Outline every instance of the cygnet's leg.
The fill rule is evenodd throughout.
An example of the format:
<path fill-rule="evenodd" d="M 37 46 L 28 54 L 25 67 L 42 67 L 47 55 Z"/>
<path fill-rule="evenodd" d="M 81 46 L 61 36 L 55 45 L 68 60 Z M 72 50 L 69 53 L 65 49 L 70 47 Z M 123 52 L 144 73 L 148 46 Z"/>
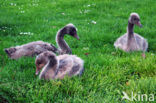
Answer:
<path fill-rule="evenodd" d="M 145 52 L 143 52 L 142 55 L 143 58 L 146 58 Z"/>

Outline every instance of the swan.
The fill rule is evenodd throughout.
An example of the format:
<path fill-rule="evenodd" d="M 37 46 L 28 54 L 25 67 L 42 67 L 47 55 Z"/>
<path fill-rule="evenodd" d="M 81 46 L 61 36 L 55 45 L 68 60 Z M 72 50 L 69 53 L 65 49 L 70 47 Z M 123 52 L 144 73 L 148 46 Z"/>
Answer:
<path fill-rule="evenodd" d="M 142 24 L 141 24 L 139 15 L 136 13 L 131 13 L 128 21 L 127 33 L 123 35 L 116 40 L 114 44 L 115 48 L 118 48 L 126 52 L 135 51 L 143 51 L 143 56 L 146 50 L 147 52 L 148 44 L 148 43 L 146 39 L 138 34 L 134 33 L 134 25 L 136 25 L 140 27 L 142 27 Z"/>
<path fill-rule="evenodd" d="M 74 25 L 70 23 L 71 24 L 66 25 L 65 27 L 61 29 L 57 32 L 56 41 L 57 44 L 59 48 L 58 47 L 59 53 L 60 54 L 72 54 L 72 52 L 70 48 L 64 39 L 64 36 L 67 34 L 77 39 L 78 40 L 79 40 L 79 36 L 77 34 L 77 29 Z"/>
<path fill-rule="evenodd" d="M 40 72 L 40 73 L 39 77 L 41 79 L 47 79 L 45 80 L 54 79 L 62 79 L 66 76 L 73 77 L 71 76 L 81 75 L 83 73 L 84 69 L 83 64 L 84 66 L 84 61 L 80 58 L 75 55 L 64 54 L 62 55 L 56 56 L 53 52 L 49 51 L 46 51 L 42 53 L 37 56 L 35 61 L 36 67 L 36 75 L 38 75 L 39 73 Z M 40 71 L 41 69 L 42 69 L 41 73 Z"/>
<path fill-rule="evenodd" d="M 64 36 L 67 34 L 79 40 L 79 38 L 77 34 L 77 30 L 75 26 L 74 25 L 70 23 L 71 24 L 68 24 L 62 28 L 57 32 L 56 39 L 57 44 L 59 48 L 58 50 L 54 45 L 53 45 L 49 43 L 41 41 L 36 41 L 32 42 L 19 46 L 8 48 L 7 48 L 4 50 L 11 59 L 17 59 L 23 56 L 30 56 L 32 57 L 37 55 L 45 51 L 51 51 L 55 53 L 62 54 L 71 54 L 72 52 L 70 48 L 66 42 L 65 43 Z"/>

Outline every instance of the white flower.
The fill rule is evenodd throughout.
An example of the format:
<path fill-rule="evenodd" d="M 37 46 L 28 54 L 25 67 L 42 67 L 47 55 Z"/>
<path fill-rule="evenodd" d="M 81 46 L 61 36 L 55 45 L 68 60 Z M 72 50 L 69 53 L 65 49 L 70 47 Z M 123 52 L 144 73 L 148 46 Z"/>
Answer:
<path fill-rule="evenodd" d="M 62 13 L 60 14 L 65 15 L 65 13 Z"/>
<path fill-rule="evenodd" d="M 32 6 L 38 6 L 37 2 L 35 5 L 33 2 Z"/>
<path fill-rule="evenodd" d="M 11 3 L 9 4 L 12 6 L 15 4 Z"/>
<path fill-rule="evenodd" d="M 25 11 L 21 11 L 21 13 L 25 13 Z"/>
<path fill-rule="evenodd" d="M 83 50 L 89 50 L 89 47 L 83 47 Z"/>
<path fill-rule="evenodd" d="M 20 35 L 33 35 L 33 33 L 29 32 L 20 32 Z"/>
<path fill-rule="evenodd" d="M 9 4 L 12 6 L 16 6 L 16 4 L 12 3 Z"/>
<path fill-rule="evenodd" d="M 93 21 L 92 19 L 91 23 L 96 24 L 96 21 Z"/>
<path fill-rule="evenodd" d="M 87 5 L 87 7 L 90 7 L 92 5 Z"/>
<path fill-rule="evenodd" d="M 90 12 L 90 10 L 84 10 L 84 13 L 86 13 Z"/>
<path fill-rule="evenodd" d="M 80 9 L 80 14 L 82 14 L 82 11 Z"/>

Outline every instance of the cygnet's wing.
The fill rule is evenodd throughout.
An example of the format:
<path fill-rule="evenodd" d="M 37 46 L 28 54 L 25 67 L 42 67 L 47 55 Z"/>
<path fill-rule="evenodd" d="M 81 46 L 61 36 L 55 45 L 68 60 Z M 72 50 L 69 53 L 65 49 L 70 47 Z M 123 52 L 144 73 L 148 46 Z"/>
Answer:
<path fill-rule="evenodd" d="M 59 65 L 55 75 L 57 76 L 54 78 L 58 79 L 57 78 L 61 79 L 65 78 L 63 77 L 68 74 L 71 70 L 73 66 L 73 62 L 72 58 L 69 57 L 59 60 Z"/>

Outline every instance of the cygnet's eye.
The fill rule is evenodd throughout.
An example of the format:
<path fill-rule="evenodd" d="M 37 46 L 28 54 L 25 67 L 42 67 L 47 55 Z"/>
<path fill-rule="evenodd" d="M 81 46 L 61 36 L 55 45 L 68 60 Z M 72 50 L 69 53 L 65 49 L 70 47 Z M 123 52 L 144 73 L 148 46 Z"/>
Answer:
<path fill-rule="evenodd" d="M 73 35 L 75 34 L 76 30 L 77 29 L 73 28 L 70 30 L 70 34 Z"/>
<path fill-rule="evenodd" d="M 135 18 L 134 18 L 135 21 L 139 19 Z"/>

